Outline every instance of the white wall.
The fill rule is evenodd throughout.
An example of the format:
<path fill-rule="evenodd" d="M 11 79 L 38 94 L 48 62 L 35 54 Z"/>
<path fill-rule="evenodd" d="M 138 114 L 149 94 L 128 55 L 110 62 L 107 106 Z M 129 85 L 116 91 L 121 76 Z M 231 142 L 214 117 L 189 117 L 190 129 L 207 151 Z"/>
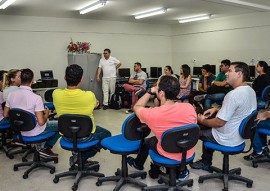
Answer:
<path fill-rule="evenodd" d="M 199 66 L 207 63 L 219 65 L 221 60 L 227 58 L 233 61 L 242 61 L 252 65 L 256 64 L 258 60 L 264 60 L 270 64 L 270 48 L 269 44 L 270 40 L 270 12 L 261 12 L 247 15 L 241 15 L 230 17 L 205 21 L 190 23 L 191 24 L 175 25 L 172 28 L 172 59 L 174 68 L 178 67 L 182 64 L 189 64 L 192 68 L 194 65 Z"/>
<path fill-rule="evenodd" d="M 149 66 L 163 66 L 172 64 L 171 49 L 171 28 L 167 26 L 163 25 L 137 24 L 121 22 L 101 21 L 78 19 L 54 18 L 15 16 L 0 16 L 0 69 L 23 68 L 30 67 L 36 75 L 36 79 L 40 78 L 39 70 L 53 69 L 55 78 L 59 79 L 59 87 L 65 87 L 64 76 L 64 71 L 67 64 L 67 52 L 66 48 L 69 43 L 71 38 L 75 41 L 85 41 L 91 43 L 90 52 L 102 53 L 104 48 L 110 48 L 112 51 L 112 56 L 116 57 L 123 63 L 123 67 L 133 67 L 133 63 L 137 61 L 141 62 L 143 67 L 145 67 L 149 70 Z"/>

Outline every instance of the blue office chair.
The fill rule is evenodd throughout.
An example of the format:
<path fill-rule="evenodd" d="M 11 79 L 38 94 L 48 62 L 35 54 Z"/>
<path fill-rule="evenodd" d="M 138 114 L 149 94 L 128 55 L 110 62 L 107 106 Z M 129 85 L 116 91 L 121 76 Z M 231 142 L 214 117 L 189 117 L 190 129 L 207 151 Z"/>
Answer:
<path fill-rule="evenodd" d="M 238 154 L 243 152 L 245 153 L 249 151 L 244 151 L 245 146 L 245 142 L 237 146 L 232 147 L 228 146 L 224 146 L 216 143 L 209 142 L 205 141 L 207 142 L 204 142 L 204 146 L 214 150 L 219 151 L 224 155 L 223 160 L 223 168 L 222 170 L 216 167 L 211 166 L 210 168 L 210 172 L 218 172 L 212 174 L 201 176 L 199 177 L 198 182 L 203 184 L 204 180 L 206 180 L 216 178 L 223 180 L 224 186 L 224 187 L 223 191 L 228 191 L 228 181 L 231 180 L 236 180 L 240 181 L 245 182 L 247 187 L 251 188 L 254 182 L 250 179 L 240 176 L 241 172 L 241 168 L 237 168 L 229 170 L 229 155 L 233 155 Z M 257 123 L 253 120 L 255 120 L 258 112 L 255 110 L 249 115 L 244 119 L 242 121 L 239 128 L 239 133 L 243 139 L 251 139 L 252 137 L 252 132 Z M 251 149 L 252 145 L 251 146 L 249 150 Z"/>
<path fill-rule="evenodd" d="M 258 167 L 258 163 L 269 162 L 270 162 L 270 153 L 267 153 L 267 156 L 266 156 L 262 158 L 254 158 L 252 161 L 253 167 L 256 168 Z M 260 128 L 258 129 L 257 129 L 259 133 L 264 134 L 270 136 L 270 130 L 268 129 Z"/>
<path fill-rule="evenodd" d="M 46 91 L 45 91 L 44 95 L 44 99 L 45 101 L 44 106 L 48 108 L 51 112 L 53 114 L 50 114 L 48 118 L 50 119 L 48 120 L 53 120 L 55 115 L 56 115 L 55 110 L 55 108 L 53 102 L 53 96 L 52 98 L 53 91 L 56 89 L 50 89 Z"/>
<path fill-rule="evenodd" d="M 63 149 L 71 151 L 77 153 L 78 159 L 76 163 L 77 167 L 72 167 L 69 171 L 58 174 L 56 174 L 53 180 L 54 183 L 58 183 L 60 178 L 70 176 L 76 177 L 74 184 L 71 189 L 74 191 L 78 189 L 78 185 L 80 181 L 83 177 L 88 176 L 104 177 L 104 174 L 96 172 L 99 170 L 99 165 L 98 163 L 88 166 L 85 165 L 82 160 L 82 152 L 90 150 L 95 148 L 99 143 L 99 140 L 87 141 L 88 140 L 83 141 L 79 141 L 79 139 L 84 139 L 90 136 L 93 126 L 92 121 L 90 117 L 85 115 L 66 114 L 59 117 L 58 124 L 59 130 L 63 135 L 60 141 L 60 144 Z"/>
<path fill-rule="evenodd" d="M 261 101 L 265 103 L 266 104 L 259 104 L 257 105 L 257 109 L 264 109 L 268 107 L 269 106 L 270 94 L 270 85 L 268 86 L 266 86 L 263 91 L 261 95 L 261 97 L 259 97 L 257 101 L 258 101 L 258 103 Z"/>
<path fill-rule="evenodd" d="M 173 160 L 165 157 L 157 153 L 152 150 L 149 150 L 149 154 L 154 163 L 159 166 L 163 166 L 169 168 L 169 179 L 162 175 L 158 181 L 160 183 L 165 183 L 165 185 L 160 185 L 148 187 L 142 188 L 147 191 L 154 190 L 152 191 L 161 190 L 187 190 L 181 187 L 186 185 L 189 187 L 193 186 L 193 180 L 191 179 L 186 180 L 176 183 L 176 170 L 180 167 L 181 170 L 185 170 L 187 164 L 193 161 L 195 156 L 195 152 L 190 158 L 187 158 L 187 151 L 194 147 L 198 143 L 199 133 L 200 127 L 196 124 L 192 124 L 190 125 L 182 126 L 170 129 L 164 132 L 161 139 L 161 145 L 164 151 L 171 153 L 182 153 L 182 157 L 181 161 Z"/>
<path fill-rule="evenodd" d="M 148 186 L 134 178 L 141 177 L 142 179 L 146 178 L 147 173 L 142 171 L 131 174 L 128 174 L 127 159 L 127 155 L 134 154 L 138 153 L 140 148 L 143 143 L 144 138 L 150 134 L 150 129 L 144 124 L 142 124 L 135 114 L 132 114 L 128 117 L 127 117 L 122 126 L 122 134 L 106 138 L 102 140 L 101 145 L 106 149 L 110 150 L 111 153 L 116 154 L 122 155 L 122 165 L 121 170 L 117 168 L 117 171 L 114 176 L 99 178 L 96 184 L 99 187 L 103 182 L 110 181 L 116 181 L 117 183 L 116 187 L 112 190 L 116 191 L 120 190 L 123 185 L 129 183 L 134 184 L 142 188 L 143 187 Z"/>
<path fill-rule="evenodd" d="M 31 113 L 20 109 L 11 109 L 9 112 L 9 118 L 12 129 L 16 132 L 17 135 L 19 140 L 23 143 L 29 145 L 31 144 L 35 146 L 33 161 L 20 163 L 19 164 L 15 164 L 13 170 L 17 171 L 19 167 L 26 166 L 30 166 L 30 168 L 24 172 L 23 178 L 25 179 L 28 178 L 28 174 L 33 170 L 40 167 L 45 167 L 50 169 L 50 173 L 53 174 L 55 171 L 55 167 L 51 165 L 47 164 L 47 162 L 52 161 L 55 163 L 59 162 L 57 157 L 47 158 L 42 159 L 40 158 L 39 149 L 39 144 L 46 141 L 55 135 L 55 132 L 43 133 L 39 135 L 33 136 L 22 136 L 21 132 L 33 130 L 36 126 L 37 121 L 35 116 Z"/>

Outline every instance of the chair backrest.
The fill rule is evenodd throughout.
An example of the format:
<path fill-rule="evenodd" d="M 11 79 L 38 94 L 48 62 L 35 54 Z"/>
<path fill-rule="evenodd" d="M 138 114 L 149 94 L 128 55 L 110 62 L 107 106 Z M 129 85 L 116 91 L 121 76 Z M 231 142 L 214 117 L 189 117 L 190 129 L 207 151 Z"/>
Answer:
<path fill-rule="evenodd" d="M 122 133 L 125 137 L 126 139 L 134 141 L 137 140 L 141 140 L 149 135 L 151 131 L 149 127 L 145 124 L 141 123 L 139 119 L 135 114 L 132 114 L 126 118 L 122 126 Z"/>
<path fill-rule="evenodd" d="M 52 98 L 53 91 L 56 89 L 50 89 L 46 91 L 44 95 L 44 98 L 46 102 L 53 102 L 53 96 Z"/>
<path fill-rule="evenodd" d="M 9 119 L 12 130 L 16 132 L 19 136 L 19 138 L 22 142 L 22 138 L 21 131 L 30 131 L 35 128 L 37 123 L 36 116 L 33 114 L 27 111 L 21 109 L 15 108 L 9 110 Z"/>
<path fill-rule="evenodd" d="M 163 133 L 161 140 L 161 145 L 164 151 L 171 153 L 181 153 L 188 150 L 192 148 L 197 144 L 199 137 L 199 133 L 200 127 L 196 124 L 189 124 L 191 125 L 182 126 L 173 128 L 168 130 Z"/>
<path fill-rule="evenodd" d="M 270 99 L 270 85 L 268 86 L 266 86 L 263 91 L 261 95 L 261 98 L 266 101 L 269 101 Z"/>
<path fill-rule="evenodd" d="M 85 115 L 71 114 L 63 114 L 65 115 L 61 115 L 58 120 L 58 126 L 59 130 L 63 135 L 65 137 L 70 138 L 72 139 L 76 137 L 76 139 L 78 138 L 82 138 L 87 137 L 91 134 L 93 126 L 93 125 L 92 121 L 90 117 Z"/>
<path fill-rule="evenodd" d="M 256 126 L 256 122 L 255 120 L 257 116 L 258 113 L 257 110 L 254 110 L 252 113 L 242 120 L 242 121 L 239 127 L 239 133 L 242 138 L 247 139 L 251 138 L 252 136 L 252 132 Z"/>

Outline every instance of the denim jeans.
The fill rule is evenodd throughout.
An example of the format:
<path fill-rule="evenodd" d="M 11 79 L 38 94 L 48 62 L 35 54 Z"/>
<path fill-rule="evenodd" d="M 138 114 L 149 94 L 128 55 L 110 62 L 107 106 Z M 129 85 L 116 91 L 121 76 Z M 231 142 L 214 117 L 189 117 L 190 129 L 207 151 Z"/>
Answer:
<path fill-rule="evenodd" d="M 111 136 L 111 132 L 106 129 L 99 126 L 96 126 L 96 129 L 94 134 L 90 134 L 89 137 L 82 139 L 78 139 L 78 143 L 82 143 L 88 141 L 101 140 L 99 141 L 103 140 L 103 139 Z M 84 151 L 82 154 L 83 161 L 84 161 L 91 157 L 95 156 L 97 152 L 99 152 L 102 147 L 100 143 L 95 148 L 88 151 Z M 67 138 L 63 138 L 66 140 L 72 142 L 72 139 Z"/>
<path fill-rule="evenodd" d="M 256 153 L 260 153 L 261 152 L 263 147 L 266 146 L 267 146 L 267 135 L 258 133 L 258 131 L 256 131 L 253 142 L 253 146 L 254 150 Z M 270 119 L 266 120 L 264 120 L 258 123 L 257 128 L 257 129 L 261 128 L 270 130 Z"/>
<path fill-rule="evenodd" d="M 48 140 L 45 144 L 45 147 L 47 147 L 51 148 L 55 145 L 57 141 L 60 137 L 58 126 L 58 122 L 56 121 L 48 121 L 45 129 L 44 132 L 40 133 L 43 134 L 50 132 L 55 132 L 55 135 Z"/>
<path fill-rule="evenodd" d="M 205 98 L 204 106 L 204 110 L 210 109 L 212 104 L 213 103 L 219 101 L 223 101 L 223 100 L 225 96 L 225 94 L 223 93 L 218 93 L 214 94 L 207 94 Z"/>

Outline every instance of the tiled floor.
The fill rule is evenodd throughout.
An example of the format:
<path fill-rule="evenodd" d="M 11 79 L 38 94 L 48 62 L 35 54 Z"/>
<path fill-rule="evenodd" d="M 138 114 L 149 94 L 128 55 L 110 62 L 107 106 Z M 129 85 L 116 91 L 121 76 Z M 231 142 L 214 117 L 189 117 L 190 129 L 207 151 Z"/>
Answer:
<path fill-rule="evenodd" d="M 26 180 L 22 178 L 25 168 L 22 168 L 15 172 L 13 170 L 13 165 L 20 162 L 20 157 L 16 156 L 13 160 L 9 159 L 0 151 L 0 191 L 55 191 L 63 191 L 70 190 L 74 180 L 73 178 L 60 179 L 59 183 L 55 184 L 53 181 L 54 175 L 50 174 L 48 169 L 39 169 L 32 172 Z M 268 186 L 270 185 L 270 163 L 266 164 L 259 164 L 259 167 L 255 169 L 251 165 L 251 163 L 246 161 L 242 158 L 244 154 L 240 154 L 230 157 L 230 164 L 231 168 L 238 167 L 242 167 L 242 175 L 247 177 L 253 179 L 254 183 L 251 189 L 247 188 L 245 184 L 235 181 L 231 181 L 229 184 L 229 190 L 233 191 L 260 190 L 269 190 Z M 95 123 L 108 129 L 115 135 L 121 133 L 121 126 L 124 120 L 129 115 L 125 114 L 125 109 L 120 110 L 95 110 Z M 100 162 L 100 172 L 104 173 L 106 176 L 113 175 L 117 168 L 119 168 L 121 164 L 121 156 L 111 154 L 109 151 L 101 151 L 92 159 Z M 207 172 L 192 169 L 189 177 L 194 179 L 194 185 L 189 190 L 199 191 L 222 190 L 223 186 L 222 182 L 219 180 L 212 180 L 206 181 L 202 184 L 198 184 L 198 178 L 200 175 L 207 174 Z M 80 182 L 78 190 L 84 191 L 89 190 L 112 191 L 115 185 L 115 182 L 108 182 L 104 183 L 99 187 L 96 186 L 96 182 L 97 178 L 93 177 L 86 177 Z M 55 164 L 56 168 L 56 173 L 64 172 L 68 169 L 70 152 L 62 149 L 57 142 L 53 150 L 59 154 L 59 163 Z M 218 153 L 214 153 L 214 165 L 221 167 L 222 161 L 222 156 Z M 148 185 L 154 185 L 158 183 L 156 181 L 148 177 L 142 181 Z M 121 190 L 126 191 L 141 190 L 131 185 L 126 185 Z M 200 158 L 201 152 L 201 142 L 199 141 L 196 151 L 196 159 Z M 146 170 L 149 171 L 150 162 L 149 158 L 145 165 Z M 130 172 L 135 170 L 129 169 Z"/>

